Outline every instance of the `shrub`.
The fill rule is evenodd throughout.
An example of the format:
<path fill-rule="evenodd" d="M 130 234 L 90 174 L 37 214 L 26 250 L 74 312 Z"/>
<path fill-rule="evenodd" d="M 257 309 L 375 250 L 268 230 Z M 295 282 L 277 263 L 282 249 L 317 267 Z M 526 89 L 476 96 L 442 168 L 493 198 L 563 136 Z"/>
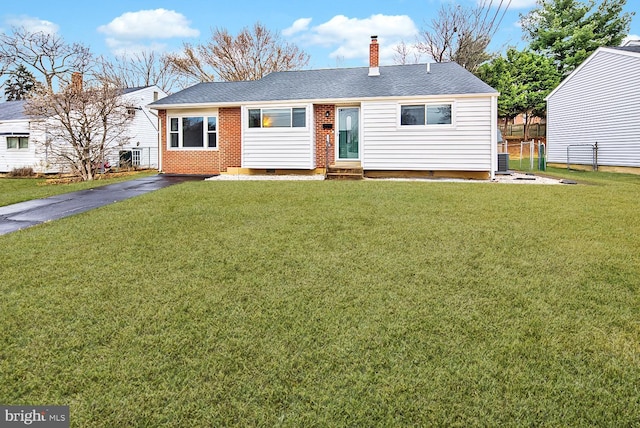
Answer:
<path fill-rule="evenodd" d="M 35 173 L 32 167 L 23 167 L 19 168 L 15 168 L 7 175 L 10 177 L 30 177 L 35 175 Z"/>

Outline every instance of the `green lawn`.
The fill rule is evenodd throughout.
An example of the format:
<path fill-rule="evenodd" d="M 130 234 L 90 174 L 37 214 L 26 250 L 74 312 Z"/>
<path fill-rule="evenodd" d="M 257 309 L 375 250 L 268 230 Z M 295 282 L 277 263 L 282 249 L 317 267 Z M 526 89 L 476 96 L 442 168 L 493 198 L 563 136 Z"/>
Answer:
<path fill-rule="evenodd" d="M 112 178 L 106 178 L 90 181 L 65 184 L 47 185 L 47 178 L 0 178 L 0 206 L 4 206 L 29 200 L 47 197 L 70 192 L 87 189 L 141 177 L 157 174 L 157 171 L 142 171 L 138 173 Z"/>
<path fill-rule="evenodd" d="M 638 426 L 640 418 L 640 176 L 590 185 L 558 186 L 469 183 L 365 181 L 359 182 L 189 182 L 78 215 L 0 237 L 0 283 L 0 404 L 69 404 L 74 426 Z"/>

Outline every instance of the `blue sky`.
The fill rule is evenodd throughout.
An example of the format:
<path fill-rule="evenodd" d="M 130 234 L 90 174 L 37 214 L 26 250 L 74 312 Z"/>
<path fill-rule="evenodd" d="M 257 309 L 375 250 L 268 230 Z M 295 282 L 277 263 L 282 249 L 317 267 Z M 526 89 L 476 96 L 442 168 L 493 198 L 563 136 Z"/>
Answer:
<path fill-rule="evenodd" d="M 403 39 L 408 45 L 414 42 L 417 34 L 434 17 L 443 0 L 327 0 L 316 2 L 307 0 L 269 1 L 245 0 L 241 1 L 189 0 L 176 1 L 152 0 L 106 0 L 102 1 L 34 0 L 4 2 L 0 11 L 0 30 L 7 32 L 14 24 L 37 30 L 55 31 L 68 42 L 81 42 L 89 46 L 95 54 L 110 55 L 146 49 L 161 51 L 174 51 L 179 49 L 183 42 L 198 43 L 208 39 L 213 27 L 225 28 L 234 34 L 244 27 L 259 21 L 272 31 L 279 31 L 284 39 L 295 43 L 311 55 L 309 68 L 319 68 L 367 65 L 369 37 L 374 34 L 379 36 L 382 64 L 393 64 L 393 47 Z M 536 0 L 512 0 L 490 47 L 499 52 L 509 45 L 523 45 L 521 30 L 518 26 L 519 14 L 529 12 Z M 640 15 L 633 18 L 631 35 L 640 35 Z M 637 0 L 627 0 L 626 12 L 638 9 Z M 509 0 L 486 0 L 494 5 L 507 4 Z M 460 0 L 456 3 L 472 4 L 475 0 Z M 489 16 L 496 12 L 494 7 Z M 429 58 L 421 58 L 425 63 Z"/>

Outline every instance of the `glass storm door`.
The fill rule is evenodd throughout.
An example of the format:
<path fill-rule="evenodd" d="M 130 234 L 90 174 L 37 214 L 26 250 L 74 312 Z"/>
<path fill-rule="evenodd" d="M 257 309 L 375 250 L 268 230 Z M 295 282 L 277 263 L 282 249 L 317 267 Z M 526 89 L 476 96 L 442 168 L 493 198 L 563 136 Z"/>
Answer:
<path fill-rule="evenodd" d="M 337 160 L 355 160 L 359 159 L 359 107 L 353 107 L 351 108 L 338 108 L 338 153 Z"/>

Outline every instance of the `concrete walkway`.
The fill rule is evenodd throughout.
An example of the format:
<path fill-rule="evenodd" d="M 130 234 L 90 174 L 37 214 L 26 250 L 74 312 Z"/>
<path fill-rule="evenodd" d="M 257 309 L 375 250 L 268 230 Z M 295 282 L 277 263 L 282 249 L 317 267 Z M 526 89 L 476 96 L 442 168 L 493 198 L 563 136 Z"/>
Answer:
<path fill-rule="evenodd" d="M 27 201 L 11 205 L 0 207 L 0 235 L 2 235 L 35 225 L 80 213 L 126 199 L 186 181 L 203 180 L 205 177 L 190 176 L 156 175 L 84 190 L 54 196 L 46 198 Z"/>

